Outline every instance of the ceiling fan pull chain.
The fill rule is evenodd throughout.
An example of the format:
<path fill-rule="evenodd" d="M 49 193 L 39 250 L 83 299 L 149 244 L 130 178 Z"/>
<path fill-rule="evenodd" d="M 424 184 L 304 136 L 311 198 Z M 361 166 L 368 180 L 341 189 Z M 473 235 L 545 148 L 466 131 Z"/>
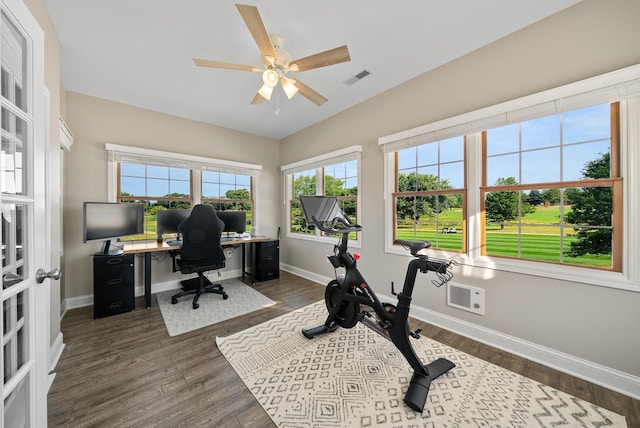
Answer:
<path fill-rule="evenodd" d="M 279 115 L 280 110 L 279 105 L 279 91 L 276 91 L 276 104 L 275 115 Z"/>

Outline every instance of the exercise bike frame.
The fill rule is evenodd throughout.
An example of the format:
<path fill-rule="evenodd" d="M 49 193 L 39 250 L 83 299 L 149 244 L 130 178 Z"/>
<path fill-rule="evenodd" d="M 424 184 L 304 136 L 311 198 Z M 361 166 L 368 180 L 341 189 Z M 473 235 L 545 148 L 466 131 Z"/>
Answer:
<path fill-rule="evenodd" d="M 330 299 L 330 289 L 324 294 L 329 314 L 324 324 L 310 329 L 303 329 L 304 336 L 310 339 L 318 335 L 335 331 L 339 325 L 337 320 L 341 311 L 351 311 L 350 316 L 359 318 L 347 320 L 347 328 L 354 326 L 359 320 L 390 340 L 403 355 L 414 371 L 404 402 L 415 411 L 423 411 L 431 381 L 452 369 L 456 365 L 448 360 L 440 358 L 426 365 L 422 363 L 412 346 L 409 337 L 419 338 L 419 330 L 411 333 L 408 320 L 413 291 L 418 271 L 425 273 L 429 271 L 445 273 L 450 263 L 439 261 L 430 261 L 426 255 L 417 253 L 421 250 L 427 248 L 432 244 L 424 241 L 408 241 L 400 240 L 394 241 L 408 249 L 415 258 L 409 262 L 402 291 L 397 294 L 397 306 L 389 311 L 391 305 L 386 306 L 377 297 L 357 267 L 357 259 L 348 252 L 348 239 L 350 233 L 362 230 L 361 226 L 350 222 L 346 216 L 336 217 L 329 222 L 324 223 L 311 216 L 311 223 L 327 234 L 342 234 L 338 244 L 334 248 L 334 254 L 327 257 L 335 269 L 344 268 L 346 272 L 342 281 L 338 278 L 330 282 L 327 287 L 337 284 L 339 288 L 339 294 Z M 359 305 L 371 307 L 377 316 L 377 323 L 372 322 L 366 311 L 360 310 Z M 329 300 L 333 300 L 331 307 Z"/>

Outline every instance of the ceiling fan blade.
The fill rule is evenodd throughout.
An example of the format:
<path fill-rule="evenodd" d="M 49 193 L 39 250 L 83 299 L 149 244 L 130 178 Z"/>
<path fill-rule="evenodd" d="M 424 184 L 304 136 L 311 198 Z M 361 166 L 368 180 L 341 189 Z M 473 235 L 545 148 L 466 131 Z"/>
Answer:
<path fill-rule="evenodd" d="M 201 59 L 193 58 L 194 63 L 198 66 L 216 68 L 236 70 L 260 72 L 263 71 L 260 67 L 248 65 L 231 63 L 218 61 Z"/>
<path fill-rule="evenodd" d="M 294 84 L 298 89 L 300 94 L 302 95 L 318 106 L 320 106 L 329 100 L 314 90 L 297 79 L 292 79 L 295 80 Z"/>
<path fill-rule="evenodd" d="M 258 10 L 257 7 L 250 5 L 236 4 L 236 5 L 245 23 L 252 35 L 263 57 L 264 56 L 270 56 L 274 58 L 277 57 L 268 34 Z"/>
<path fill-rule="evenodd" d="M 350 61 L 351 59 L 346 45 L 309 56 L 297 60 L 291 61 L 290 69 L 291 68 L 293 72 L 296 65 L 297 67 L 297 71 L 303 71 Z"/>
<path fill-rule="evenodd" d="M 251 103 L 251 104 L 256 105 L 260 105 L 264 103 L 265 99 L 263 96 L 258 93 L 256 93 L 256 94 Z"/>

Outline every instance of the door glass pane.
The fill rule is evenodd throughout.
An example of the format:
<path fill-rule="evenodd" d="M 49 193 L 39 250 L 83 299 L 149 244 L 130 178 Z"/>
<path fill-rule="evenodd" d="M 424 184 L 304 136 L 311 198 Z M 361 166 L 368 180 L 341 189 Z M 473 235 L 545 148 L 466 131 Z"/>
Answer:
<path fill-rule="evenodd" d="M 9 204 L 2 204 L 1 208 L 2 224 L 2 246 L 3 268 L 3 290 L 20 284 L 22 273 L 26 265 L 25 256 L 26 253 L 23 247 L 25 240 L 25 231 L 23 227 L 26 222 L 27 209 L 25 205 Z"/>
<path fill-rule="evenodd" d="M 24 166 L 26 159 L 26 153 L 24 152 L 27 127 L 25 122 L 6 109 L 2 107 L 2 128 L 3 132 L 1 145 L 0 160 L 0 167 L 2 179 L 1 183 L 1 192 L 7 194 L 20 195 L 24 194 L 23 184 L 25 181 L 24 176 L 26 172 Z"/>
<path fill-rule="evenodd" d="M 5 323 L 4 330 L 4 343 L 3 347 L 4 361 L 4 380 L 5 384 L 14 377 L 18 370 L 23 367 L 28 358 L 28 348 L 26 326 L 26 309 L 24 306 L 27 291 L 22 291 L 16 295 L 8 298 L 3 303 L 3 319 Z"/>
<path fill-rule="evenodd" d="M 1 45 L 3 71 L 2 94 L 8 93 L 8 98 L 15 106 L 26 112 L 27 111 L 26 100 L 27 93 L 24 89 L 24 85 L 26 81 L 26 75 L 27 63 L 26 59 L 27 49 L 26 39 L 4 13 L 2 13 L 2 47 Z"/>
<path fill-rule="evenodd" d="M 29 419 L 28 405 L 29 401 L 29 375 L 22 380 L 19 384 L 7 397 L 4 401 L 4 427 L 26 427 L 31 426 Z"/>

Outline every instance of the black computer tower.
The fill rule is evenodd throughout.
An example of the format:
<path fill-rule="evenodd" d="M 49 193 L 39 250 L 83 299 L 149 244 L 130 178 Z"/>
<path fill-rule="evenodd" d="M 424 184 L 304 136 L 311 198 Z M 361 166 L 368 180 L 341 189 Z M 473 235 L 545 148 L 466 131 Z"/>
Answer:
<path fill-rule="evenodd" d="M 279 278 L 279 240 L 269 240 L 271 241 L 255 242 L 251 244 L 251 272 L 255 281 L 261 282 Z"/>
<path fill-rule="evenodd" d="M 130 311 L 134 310 L 134 254 L 125 254 L 116 256 L 96 254 L 93 258 L 94 300 L 94 318 L 98 318 Z"/>

